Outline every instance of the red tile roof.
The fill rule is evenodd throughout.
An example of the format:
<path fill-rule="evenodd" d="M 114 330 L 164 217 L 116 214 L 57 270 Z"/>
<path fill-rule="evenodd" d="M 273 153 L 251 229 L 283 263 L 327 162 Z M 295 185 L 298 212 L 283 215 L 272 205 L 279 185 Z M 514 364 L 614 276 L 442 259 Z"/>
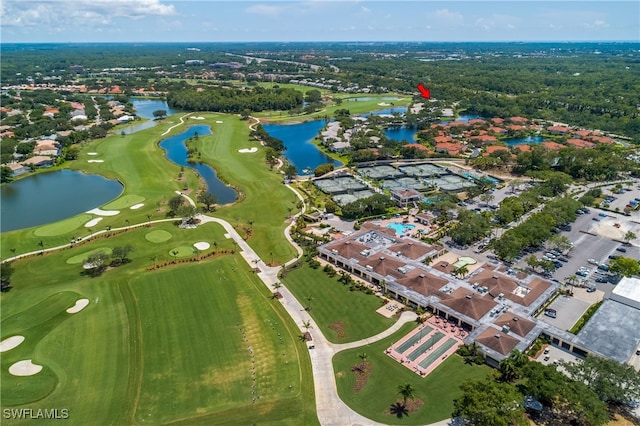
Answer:
<path fill-rule="evenodd" d="M 483 143 L 492 143 L 497 142 L 497 138 L 495 136 L 483 135 L 479 135 L 477 136 L 473 136 L 469 139 L 476 141 L 479 141 Z"/>
<path fill-rule="evenodd" d="M 551 150 L 558 150 L 564 148 L 565 148 L 565 146 L 561 144 L 555 142 L 549 141 L 545 141 L 540 144 L 545 148 Z"/>
<path fill-rule="evenodd" d="M 580 148 L 590 148 L 594 146 L 595 146 L 595 144 L 581 139 L 567 139 L 567 144 Z"/>
<path fill-rule="evenodd" d="M 547 130 L 553 133 L 562 133 L 562 134 L 570 132 L 572 130 L 568 127 L 564 126 L 551 126 L 547 128 Z"/>
<path fill-rule="evenodd" d="M 516 150 L 523 152 L 528 152 L 532 150 L 532 148 L 530 145 L 526 144 L 518 144 L 520 145 L 515 145 L 513 149 Z"/>
<path fill-rule="evenodd" d="M 509 150 L 506 146 L 496 145 L 493 145 L 489 146 L 485 146 L 486 154 L 490 154 L 499 151 L 509 151 Z"/>
<path fill-rule="evenodd" d="M 409 148 L 414 148 L 421 151 L 428 151 L 428 149 L 426 146 L 416 143 L 413 143 L 409 144 L 405 144 L 404 147 Z"/>
<path fill-rule="evenodd" d="M 492 327 L 489 327 L 480 334 L 476 340 L 477 343 L 485 346 L 503 355 L 507 355 L 519 342 L 519 340 L 504 333 Z"/>
<path fill-rule="evenodd" d="M 441 152 L 445 151 L 452 155 L 456 155 L 462 152 L 466 151 L 466 147 L 460 143 L 456 142 L 446 142 L 444 143 L 440 143 L 436 144 L 436 148 L 435 148 L 437 152 Z"/>

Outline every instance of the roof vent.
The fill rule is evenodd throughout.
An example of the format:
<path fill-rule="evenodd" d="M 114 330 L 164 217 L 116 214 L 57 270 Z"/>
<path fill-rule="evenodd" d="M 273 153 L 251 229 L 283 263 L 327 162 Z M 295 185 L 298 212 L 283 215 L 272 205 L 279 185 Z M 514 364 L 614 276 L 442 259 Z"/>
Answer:
<path fill-rule="evenodd" d="M 472 295 L 471 294 L 467 294 L 465 297 L 468 299 L 472 299 Z"/>
<path fill-rule="evenodd" d="M 498 339 L 501 337 L 499 334 L 495 334 L 494 337 Z"/>
<path fill-rule="evenodd" d="M 419 276 L 420 278 L 424 278 L 427 276 L 424 274 L 420 274 Z"/>
<path fill-rule="evenodd" d="M 515 318 L 514 316 L 513 321 L 518 321 L 519 320 L 516 316 Z"/>
<path fill-rule="evenodd" d="M 352 241 L 347 241 L 346 240 L 345 245 L 349 245 L 351 242 Z"/>
<path fill-rule="evenodd" d="M 385 260 L 385 257 L 384 256 L 380 256 L 379 260 Z"/>
<path fill-rule="evenodd" d="M 497 275 L 493 275 L 493 279 L 498 279 L 498 276 Z"/>

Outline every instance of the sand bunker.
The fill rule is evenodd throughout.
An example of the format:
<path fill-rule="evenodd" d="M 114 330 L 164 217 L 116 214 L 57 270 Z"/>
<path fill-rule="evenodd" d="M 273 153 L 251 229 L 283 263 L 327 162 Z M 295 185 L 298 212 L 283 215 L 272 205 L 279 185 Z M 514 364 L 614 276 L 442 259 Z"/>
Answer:
<path fill-rule="evenodd" d="M 191 117 L 191 119 L 198 120 L 203 120 L 206 118 L 199 116 L 193 116 L 195 117 Z"/>
<path fill-rule="evenodd" d="M 95 218 L 86 223 L 85 226 L 86 227 L 88 228 L 94 226 L 100 222 L 103 218 L 99 217 L 101 218 Z"/>
<path fill-rule="evenodd" d="M 205 250 L 209 248 L 210 246 L 211 245 L 207 242 L 198 242 L 194 244 L 194 247 L 199 250 Z"/>
<path fill-rule="evenodd" d="M 144 203 L 140 203 L 136 204 L 130 207 L 130 209 L 135 210 L 140 208 L 144 206 Z"/>
<path fill-rule="evenodd" d="M 68 308 L 65 312 L 72 314 L 79 312 L 86 307 L 89 303 L 89 299 L 83 298 L 85 299 L 78 299 L 73 307 Z"/>
<path fill-rule="evenodd" d="M 88 160 L 89 163 L 102 163 L 105 161 L 103 160 Z"/>
<path fill-rule="evenodd" d="M 0 342 L 0 352 L 5 352 L 12 349 L 16 347 L 20 344 L 25 340 L 25 337 L 20 335 L 16 335 L 5 339 L 4 340 Z"/>
<path fill-rule="evenodd" d="M 390 106 L 390 104 L 383 102 L 381 102 L 376 105 L 380 106 Z"/>
<path fill-rule="evenodd" d="M 100 216 L 114 216 L 116 215 L 120 212 L 116 210 L 101 210 L 100 208 L 96 208 L 85 212 L 87 213 L 94 214 Z"/>
<path fill-rule="evenodd" d="M 32 363 L 31 359 L 19 361 L 15 363 L 9 367 L 9 373 L 15 376 L 31 376 L 36 374 L 40 372 L 43 367 L 39 365 Z"/>
<path fill-rule="evenodd" d="M 91 156 L 94 156 L 99 154 L 96 152 L 88 152 L 87 154 Z"/>
<path fill-rule="evenodd" d="M 258 151 L 259 150 L 255 147 L 253 147 L 248 149 L 246 148 L 237 150 L 239 151 L 237 152 L 244 153 L 254 153 Z"/>
<path fill-rule="evenodd" d="M 224 122 L 222 121 L 216 121 L 217 124 L 221 124 Z"/>

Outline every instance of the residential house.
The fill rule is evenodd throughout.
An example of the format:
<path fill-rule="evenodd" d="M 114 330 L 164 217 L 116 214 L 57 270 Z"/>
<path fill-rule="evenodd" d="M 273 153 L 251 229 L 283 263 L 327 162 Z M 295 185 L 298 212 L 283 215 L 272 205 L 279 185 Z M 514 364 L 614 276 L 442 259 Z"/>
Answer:
<path fill-rule="evenodd" d="M 30 168 L 21 164 L 15 163 L 10 163 L 5 165 L 10 168 L 12 172 L 12 176 L 17 176 L 25 173 L 31 170 L 30 169 Z"/>
<path fill-rule="evenodd" d="M 54 164 L 54 159 L 50 157 L 46 156 L 35 156 L 21 162 L 23 163 L 20 163 L 27 166 L 42 167 L 48 167 Z"/>

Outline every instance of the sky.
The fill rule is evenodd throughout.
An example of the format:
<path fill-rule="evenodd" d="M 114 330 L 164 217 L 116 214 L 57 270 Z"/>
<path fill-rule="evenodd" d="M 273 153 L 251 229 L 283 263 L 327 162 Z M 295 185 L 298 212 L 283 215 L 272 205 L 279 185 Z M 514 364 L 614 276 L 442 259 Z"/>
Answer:
<path fill-rule="evenodd" d="M 174 0 L 0 0 L 0 34 L 2 43 L 71 42 L 221 42 L 244 41 L 538 41 L 640 41 L 640 1 L 575 1 L 571 0 L 539 1 L 504 0 L 500 1 L 469 0 L 465 1 L 410 1 L 380 0 L 376 1 L 284 0 L 258 1 Z"/>

